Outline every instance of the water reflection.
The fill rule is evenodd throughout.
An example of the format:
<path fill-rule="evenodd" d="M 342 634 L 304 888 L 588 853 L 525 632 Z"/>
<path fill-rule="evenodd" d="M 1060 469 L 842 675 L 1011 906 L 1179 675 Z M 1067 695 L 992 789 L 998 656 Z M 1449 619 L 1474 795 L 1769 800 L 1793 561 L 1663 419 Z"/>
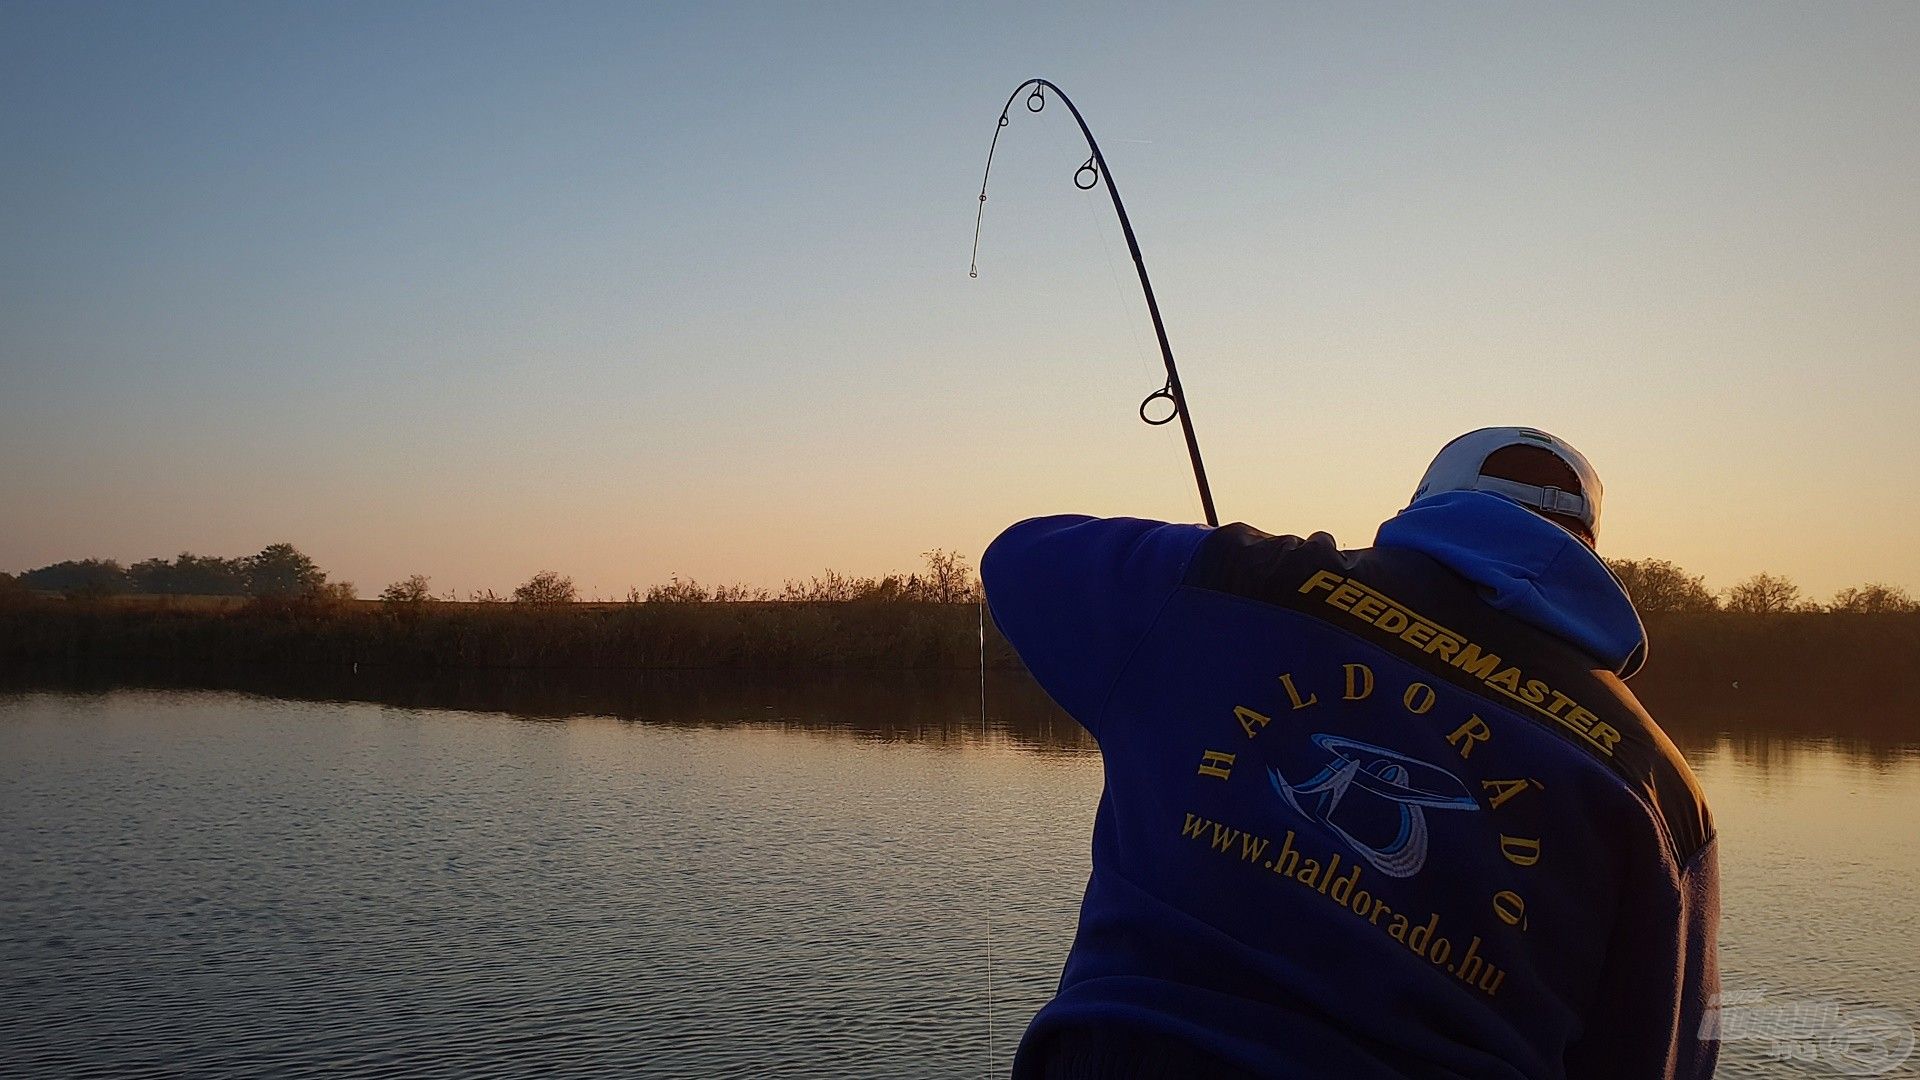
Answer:
<path fill-rule="evenodd" d="M 1691 760 L 1712 749 L 1730 752 L 1744 764 L 1764 769 L 1791 764 L 1806 751 L 1838 752 L 1852 764 L 1883 768 L 1911 760 L 1911 752 L 1920 746 L 1920 671 L 1910 671 L 1900 683 L 1847 678 L 1844 671 L 1763 688 L 1715 680 L 1691 679 L 1677 673 L 1651 672 L 1631 684 L 1637 696 Z"/>
<path fill-rule="evenodd" d="M 530 720 L 598 716 L 672 727 L 707 728 L 749 724 L 936 745 L 964 745 L 982 739 L 981 682 L 978 672 L 837 672 L 827 673 L 696 671 L 437 670 L 379 668 L 171 666 L 66 667 L 0 676 L 0 695 L 36 690 L 100 693 L 123 688 L 228 690 L 287 700 L 376 703 L 405 708 L 494 712 Z M 1920 671 L 1903 688 L 1836 678 L 1761 690 L 1652 672 L 1633 684 L 1642 701 L 1691 759 L 1721 751 L 1762 770 L 1788 766 L 1807 751 L 1838 752 L 1853 764 L 1890 768 L 1920 746 Z M 987 672 L 985 736 L 1029 750 L 1089 750 L 1093 741 L 1022 672 Z"/>
<path fill-rule="evenodd" d="M 1075 924 L 1102 767 L 1084 736 L 1024 677 L 995 675 L 983 739 L 977 675 L 794 675 L 174 670 L 0 675 L 0 1038 L 0 1075 L 589 1075 L 974 1076 L 1008 1057 L 1025 1021 L 1051 994 Z M 1896 707 L 1752 709 L 1729 693 L 1642 691 L 1696 761 L 1721 829 L 1724 896 L 1721 961 L 1726 988 L 1787 1005 L 1890 1010 L 1910 1023 L 1920 990 L 1915 924 L 1905 902 L 1919 866 L 1920 765 Z M 1771 1043 L 1749 1040 L 1723 1048 L 1723 1076 L 1806 1076 Z"/>
<path fill-rule="evenodd" d="M 750 673 L 726 671 L 460 670 L 294 667 L 118 667 L 47 670 L 0 680 L 0 694 L 45 690 L 102 694 L 121 689 L 224 690 L 283 700 L 374 703 L 406 708 L 500 713 L 524 719 L 560 719 L 593 715 L 668 727 L 715 728 L 744 724 L 938 745 L 974 743 L 986 737 L 1032 750 L 1087 750 L 1094 742 L 1022 672 L 989 671 L 985 688 L 987 726 L 981 724 L 982 687 L 979 672 L 898 672 Z"/>
<path fill-rule="evenodd" d="M 172 690 L 29 694 L 0 701 L 0 1057 L 0 1076 L 738 1077 L 977 1077 L 990 1057 L 1005 1063 L 1024 1021 L 1053 990 L 1087 870 L 1085 826 L 1101 770 L 1093 754 L 1011 752 L 741 723 L 712 706 L 688 708 L 683 725 L 588 717 L 526 723 L 483 713 Z M 928 712 L 871 731 L 939 730 Z M 984 987 L 988 934 L 995 954 L 992 1012 Z M 772 711 L 801 712 L 802 695 Z"/>

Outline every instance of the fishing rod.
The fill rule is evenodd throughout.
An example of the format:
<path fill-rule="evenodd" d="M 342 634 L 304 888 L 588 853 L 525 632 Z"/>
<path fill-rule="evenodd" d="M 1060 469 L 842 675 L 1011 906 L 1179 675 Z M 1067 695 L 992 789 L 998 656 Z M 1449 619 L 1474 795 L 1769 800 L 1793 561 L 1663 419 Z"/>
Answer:
<path fill-rule="evenodd" d="M 1179 418 L 1208 526 L 1219 524 L 1187 401 L 1145 263 L 1128 215 L 1101 150 L 1082 114 L 1062 90 L 1046 79 L 1034 78 L 1021 83 L 1006 101 L 990 146 L 979 197 L 970 277 L 978 278 L 978 248 L 993 158 L 1001 132 L 1009 125 L 1013 104 L 1029 87 L 1025 103 L 1027 111 L 1038 114 L 1044 109 L 1049 91 L 1067 107 L 1081 130 L 1091 156 L 1074 173 L 1073 182 L 1080 190 L 1091 190 L 1103 181 L 1118 217 L 1143 290 L 1167 374 L 1166 385 L 1148 395 L 1139 406 L 1140 419 L 1155 427 Z M 1158 417 L 1149 412 L 1159 400 L 1172 405 L 1172 412 Z"/>

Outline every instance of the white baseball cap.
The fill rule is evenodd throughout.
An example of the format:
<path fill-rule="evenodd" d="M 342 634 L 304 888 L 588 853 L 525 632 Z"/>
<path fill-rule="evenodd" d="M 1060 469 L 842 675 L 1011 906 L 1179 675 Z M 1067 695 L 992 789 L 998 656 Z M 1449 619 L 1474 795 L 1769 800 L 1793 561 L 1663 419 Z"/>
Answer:
<path fill-rule="evenodd" d="M 1447 491 L 1476 490 L 1500 494 L 1531 509 L 1564 515 L 1581 521 L 1596 536 L 1603 495 L 1602 483 L 1589 461 L 1573 446 L 1546 432 L 1526 427 L 1489 427 L 1463 434 L 1444 446 L 1428 468 L 1413 496 L 1414 500 Z M 1570 467 L 1578 480 L 1579 490 L 1571 491 L 1480 474 L 1484 463 L 1494 452 L 1515 445 L 1544 448 Z"/>

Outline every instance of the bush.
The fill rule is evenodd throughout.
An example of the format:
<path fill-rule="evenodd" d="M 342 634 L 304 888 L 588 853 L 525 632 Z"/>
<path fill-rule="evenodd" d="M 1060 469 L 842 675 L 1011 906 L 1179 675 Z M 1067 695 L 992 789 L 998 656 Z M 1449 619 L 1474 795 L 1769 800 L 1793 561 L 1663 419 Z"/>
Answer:
<path fill-rule="evenodd" d="M 358 599 L 356 586 L 351 581 L 329 582 L 320 586 L 311 594 L 323 603 L 334 604 L 345 604 L 353 602 Z"/>
<path fill-rule="evenodd" d="M 391 583 L 382 590 L 379 599 L 390 605 L 409 605 L 420 604 L 431 601 L 430 580 L 426 575 L 414 574 L 405 579 Z"/>
<path fill-rule="evenodd" d="M 571 603 L 577 599 L 577 591 L 572 579 L 564 577 L 553 571 L 543 570 L 515 589 L 513 595 L 514 601 L 526 604 L 545 605 Z"/>
<path fill-rule="evenodd" d="M 641 598 L 646 603 L 693 603 L 706 602 L 711 598 L 707 589 L 691 578 L 684 581 L 674 574 L 668 584 L 650 586 Z M 635 593 L 630 591 L 630 599 L 635 599 Z"/>
<path fill-rule="evenodd" d="M 804 582 L 791 579 L 785 582 L 779 596 L 781 601 L 809 603 L 838 603 L 860 599 L 877 591 L 878 583 L 875 579 L 854 577 L 829 569 L 821 576 L 814 577 Z"/>

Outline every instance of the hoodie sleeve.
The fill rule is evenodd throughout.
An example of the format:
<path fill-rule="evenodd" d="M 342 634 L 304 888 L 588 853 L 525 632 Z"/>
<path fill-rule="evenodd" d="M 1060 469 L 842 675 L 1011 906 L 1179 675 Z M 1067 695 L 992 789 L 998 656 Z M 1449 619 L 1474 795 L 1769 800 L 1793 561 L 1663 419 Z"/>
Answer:
<path fill-rule="evenodd" d="M 1205 527 L 1127 518 L 1097 519 L 1079 514 L 1028 519 L 1007 529 L 989 547 L 981 561 L 981 577 L 994 622 L 1050 696 L 1097 737 L 1099 716 L 1107 695 L 1133 651 L 1180 582 L 1195 548 L 1212 531 Z"/>
<path fill-rule="evenodd" d="M 1595 1012 L 1582 1039 L 1570 1048 L 1566 1063 L 1569 1080 L 1605 1080 L 1626 1076 L 1682 1080 L 1707 1080 L 1714 1072 L 1719 1046 L 1707 1012 L 1720 990 L 1717 960 L 1719 893 L 1716 840 L 1709 840 L 1663 888 L 1645 889 L 1640 902 L 1625 912 L 1609 944 L 1608 972 L 1593 1005 Z"/>

